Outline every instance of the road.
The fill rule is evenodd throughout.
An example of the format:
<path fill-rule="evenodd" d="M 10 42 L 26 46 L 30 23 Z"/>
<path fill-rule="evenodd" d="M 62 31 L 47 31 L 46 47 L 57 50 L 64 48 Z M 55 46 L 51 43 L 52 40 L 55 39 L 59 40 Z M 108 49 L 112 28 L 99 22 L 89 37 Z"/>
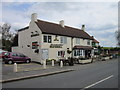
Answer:
<path fill-rule="evenodd" d="M 75 71 L 64 73 L 58 74 L 42 77 L 35 78 L 24 80 L 12 82 L 3 84 L 3 88 L 83 88 L 81 89 L 90 88 L 118 88 L 118 60 L 110 60 L 106 61 L 98 61 L 94 63 L 90 64 L 86 64 L 81 66 L 81 64 L 79 67 L 79 65 L 71 67 L 71 68 L 75 69 Z"/>

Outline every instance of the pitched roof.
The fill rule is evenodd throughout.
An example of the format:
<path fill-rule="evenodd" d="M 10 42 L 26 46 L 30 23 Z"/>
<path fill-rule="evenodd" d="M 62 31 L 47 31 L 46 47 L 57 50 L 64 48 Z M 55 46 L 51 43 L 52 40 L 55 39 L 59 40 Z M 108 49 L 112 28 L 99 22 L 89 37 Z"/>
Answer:
<path fill-rule="evenodd" d="M 94 44 L 95 43 L 99 43 L 99 41 L 98 41 L 92 36 Z"/>
<path fill-rule="evenodd" d="M 98 43 L 100 43 L 95 39 L 94 38 L 93 42 Z"/>
<path fill-rule="evenodd" d="M 68 26 L 62 27 L 61 25 L 53 23 L 40 20 L 37 20 L 37 22 L 35 22 L 40 29 L 41 29 L 42 33 L 49 34 L 59 35 L 66 36 L 75 37 L 87 39 L 93 39 L 91 36 L 84 31 L 79 29 L 70 27 Z"/>
<path fill-rule="evenodd" d="M 18 30 L 19 31 L 17 32 L 22 31 L 29 28 L 29 26 L 22 28 Z"/>
<path fill-rule="evenodd" d="M 60 35 L 65 36 L 74 37 L 88 39 L 94 40 L 93 39 L 89 34 L 82 30 L 75 28 L 67 26 L 63 27 L 61 25 L 49 22 L 40 20 L 36 20 L 38 21 L 34 23 L 38 24 L 37 25 L 41 30 L 43 34 L 47 34 Z M 19 30 L 17 31 L 22 31 L 27 29 L 30 27 L 28 26 Z"/>
<path fill-rule="evenodd" d="M 90 46 L 85 46 L 77 45 L 72 48 L 74 49 L 79 49 L 90 50 L 94 48 Z"/>

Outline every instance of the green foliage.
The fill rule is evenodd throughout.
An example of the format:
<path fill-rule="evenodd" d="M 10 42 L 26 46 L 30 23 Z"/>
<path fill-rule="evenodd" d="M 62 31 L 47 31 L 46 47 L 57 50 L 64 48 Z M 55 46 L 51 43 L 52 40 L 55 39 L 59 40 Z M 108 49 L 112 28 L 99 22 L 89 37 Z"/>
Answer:
<path fill-rule="evenodd" d="M 18 35 L 17 33 L 13 40 L 12 45 L 13 46 L 18 46 Z"/>
<path fill-rule="evenodd" d="M 108 50 L 115 51 L 119 51 L 120 49 L 120 47 L 103 47 L 104 50 Z"/>
<path fill-rule="evenodd" d="M 11 51 L 12 42 L 9 40 L 2 39 L 2 49 L 7 51 Z"/>
<path fill-rule="evenodd" d="M 67 49 L 67 53 L 70 54 L 73 52 L 69 50 L 68 51 Z"/>

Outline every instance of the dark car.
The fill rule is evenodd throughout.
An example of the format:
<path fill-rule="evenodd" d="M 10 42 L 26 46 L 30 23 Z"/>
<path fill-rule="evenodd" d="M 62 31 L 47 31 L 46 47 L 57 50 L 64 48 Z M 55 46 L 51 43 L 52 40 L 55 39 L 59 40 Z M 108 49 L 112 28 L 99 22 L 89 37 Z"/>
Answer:
<path fill-rule="evenodd" d="M 23 54 L 21 53 L 11 52 L 8 52 L 4 53 L 3 63 L 4 62 L 10 64 L 17 62 L 23 62 L 30 63 L 31 61 L 31 59 Z"/>

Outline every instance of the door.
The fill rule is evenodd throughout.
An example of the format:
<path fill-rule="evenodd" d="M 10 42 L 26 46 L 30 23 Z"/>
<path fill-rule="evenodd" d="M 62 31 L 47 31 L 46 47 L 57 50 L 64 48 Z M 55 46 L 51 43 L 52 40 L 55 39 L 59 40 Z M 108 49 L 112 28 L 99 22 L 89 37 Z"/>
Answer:
<path fill-rule="evenodd" d="M 42 59 L 44 60 L 48 59 L 48 49 L 42 49 Z"/>
<path fill-rule="evenodd" d="M 26 60 L 26 56 L 20 53 L 18 53 L 19 58 L 19 62 L 25 62 Z"/>
<path fill-rule="evenodd" d="M 16 53 L 12 53 L 12 56 L 13 62 L 19 62 L 20 59 L 18 54 Z"/>

